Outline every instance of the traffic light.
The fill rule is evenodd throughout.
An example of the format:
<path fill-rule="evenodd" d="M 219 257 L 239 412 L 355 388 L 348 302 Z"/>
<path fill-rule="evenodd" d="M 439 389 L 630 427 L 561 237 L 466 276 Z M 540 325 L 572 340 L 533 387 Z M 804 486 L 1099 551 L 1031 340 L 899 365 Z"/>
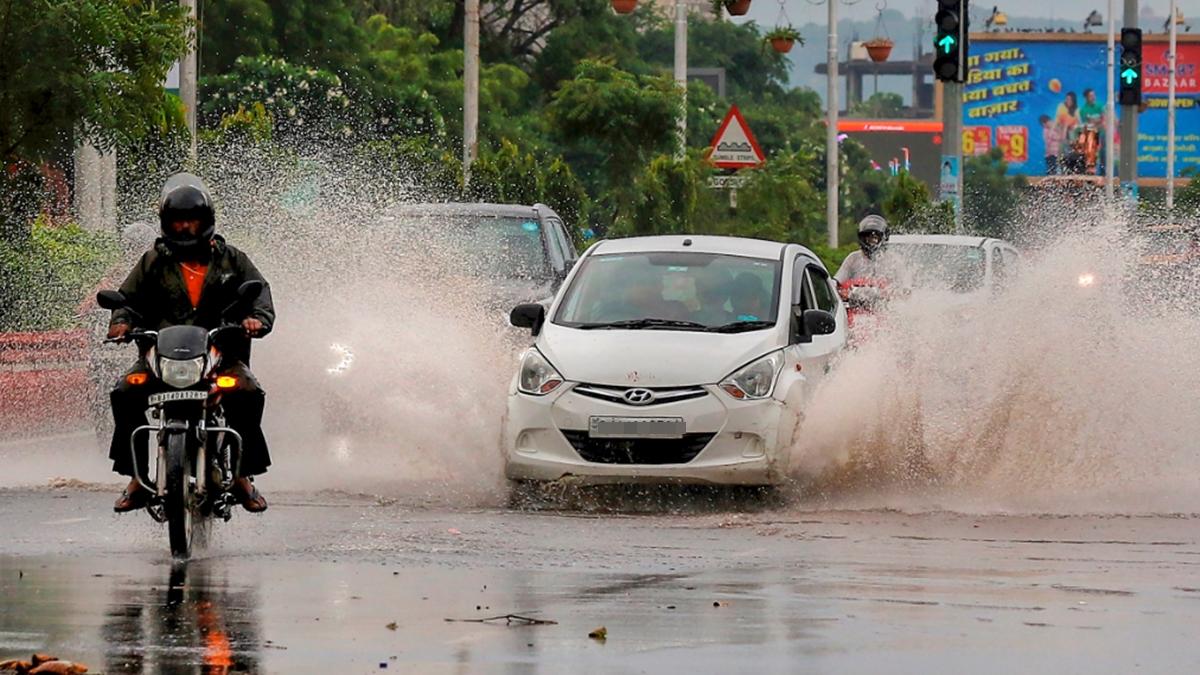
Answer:
<path fill-rule="evenodd" d="M 968 10 L 968 0 L 938 0 L 938 8 L 935 18 L 936 27 L 935 36 L 935 56 L 933 66 L 935 75 L 940 81 L 965 82 L 967 73 L 967 62 L 969 31 Z"/>
<path fill-rule="evenodd" d="M 1138 28 L 1122 28 L 1120 41 L 1121 47 L 1120 61 L 1118 70 L 1119 86 L 1119 103 L 1123 105 L 1139 105 L 1142 100 L 1142 30 Z"/>

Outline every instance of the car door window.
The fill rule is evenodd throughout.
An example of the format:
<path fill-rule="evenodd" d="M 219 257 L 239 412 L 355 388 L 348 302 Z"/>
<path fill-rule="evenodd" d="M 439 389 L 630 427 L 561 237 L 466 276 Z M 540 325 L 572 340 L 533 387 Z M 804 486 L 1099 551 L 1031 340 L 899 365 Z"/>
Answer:
<path fill-rule="evenodd" d="M 806 271 L 809 278 L 809 286 L 813 295 L 815 308 L 834 313 L 836 309 L 838 300 L 827 274 L 818 267 L 809 265 Z"/>
<path fill-rule="evenodd" d="M 808 286 L 808 280 L 805 272 L 808 260 L 802 256 L 798 256 L 795 260 L 793 271 L 793 285 L 791 303 L 794 306 L 800 306 L 802 310 L 806 310 L 814 308 L 813 299 L 811 290 Z"/>
<path fill-rule="evenodd" d="M 555 239 L 562 251 L 564 259 L 569 262 L 575 260 L 578 256 L 569 236 L 567 235 L 564 223 L 558 217 L 550 216 L 547 220 Z"/>

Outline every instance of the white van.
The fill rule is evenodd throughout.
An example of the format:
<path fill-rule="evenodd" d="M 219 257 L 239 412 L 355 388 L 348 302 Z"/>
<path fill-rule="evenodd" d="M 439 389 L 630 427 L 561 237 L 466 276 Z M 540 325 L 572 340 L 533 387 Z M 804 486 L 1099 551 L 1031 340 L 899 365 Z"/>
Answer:
<path fill-rule="evenodd" d="M 524 353 L 510 390 L 503 435 L 506 476 L 512 481 L 549 481 L 572 475 L 586 482 L 665 482 L 768 485 L 783 482 L 800 412 L 846 341 L 846 312 L 824 265 L 816 255 L 800 245 L 739 238 L 681 235 L 620 239 L 596 243 L 580 259 L 550 305 L 524 304 L 511 311 L 511 324 L 532 329 L 535 344 Z"/>

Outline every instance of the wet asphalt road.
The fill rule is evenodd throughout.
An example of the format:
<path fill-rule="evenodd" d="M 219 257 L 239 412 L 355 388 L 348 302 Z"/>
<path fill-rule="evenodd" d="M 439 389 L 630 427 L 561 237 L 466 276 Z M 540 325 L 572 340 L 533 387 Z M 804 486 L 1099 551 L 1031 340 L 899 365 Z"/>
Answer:
<path fill-rule="evenodd" d="M 169 563 L 164 532 L 144 514 L 112 515 L 112 489 L 66 488 L 0 489 L 0 660 L 43 650 L 108 673 L 335 672 L 507 673 L 822 672 L 1194 672 L 1200 669 L 1200 521 L 1195 517 L 1011 517 L 877 511 L 822 511 L 791 504 L 740 512 L 723 505 L 668 513 L 514 512 L 498 507 L 454 505 L 435 498 L 397 501 L 336 493 L 279 493 L 265 516 L 237 515 L 232 523 L 218 525 L 206 550 L 185 567 Z M 557 622 L 534 626 L 457 622 L 512 613 Z M 589 639 L 588 632 L 606 626 L 607 641 Z"/>

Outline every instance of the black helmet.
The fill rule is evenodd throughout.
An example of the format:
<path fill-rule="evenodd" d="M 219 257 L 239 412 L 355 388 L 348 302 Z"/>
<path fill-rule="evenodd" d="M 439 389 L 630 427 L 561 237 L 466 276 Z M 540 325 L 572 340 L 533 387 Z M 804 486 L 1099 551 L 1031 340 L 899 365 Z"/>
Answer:
<path fill-rule="evenodd" d="M 164 239 L 168 247 L 175 253 L 194 253 L 206 250 L 215 233 L 215 213 L 212 200 L 205 185 L 201 179 L 188 173 L 179 173 L 169 177 L 162 190 L 159 206 L 160 225 Z M 180 220 L 199 220 L 202 228 L 196 237 L 182 238 L 173 233 L 169 225 Z"/>
<path fill-rule="evenodd" d="M 858 241 L 865 256 L 871 257 L 880 250 L 887 241 L 889 236 L 887 221 L 881 216 L 873 214 L 863 217 L 858 226 Z M 879 243 L 869 243 L 866 239 L 869 234 L 878 234 L 880 238 Z"/>

